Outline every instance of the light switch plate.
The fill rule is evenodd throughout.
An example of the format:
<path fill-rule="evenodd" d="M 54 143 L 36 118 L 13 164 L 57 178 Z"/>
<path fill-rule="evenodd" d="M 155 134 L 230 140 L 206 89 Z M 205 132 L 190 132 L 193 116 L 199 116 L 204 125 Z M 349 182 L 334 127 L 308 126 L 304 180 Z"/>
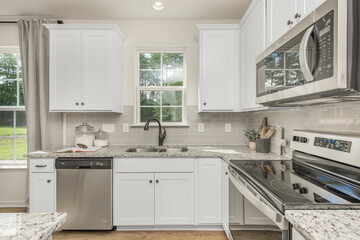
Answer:
<path fill-rule="evenodd" d="M 124 123 L 123 126 L 123 132 L 129 132 L 129 124 L 128 123 Z"/>
<path fill-rule="evenodd" d="M 225 126 L 225 132 L 231 132 L 231 123 L 226 123 Z"/>
<path fill-rule="evenodd" d="M 202 123 L 198 123 L 198 132 L 204 132 L 204 124 Z"/>
<path fill-rule="evenodd" d="M 113 124 L 103 124 L 102 127 L 104 131 L 110 133 L 114 133 L 115 129 L 115 125 Z"/>

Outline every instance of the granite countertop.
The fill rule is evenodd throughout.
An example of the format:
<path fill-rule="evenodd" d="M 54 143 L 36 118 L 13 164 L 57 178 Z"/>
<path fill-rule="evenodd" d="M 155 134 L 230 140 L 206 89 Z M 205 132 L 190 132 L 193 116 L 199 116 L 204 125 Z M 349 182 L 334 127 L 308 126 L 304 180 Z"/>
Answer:
<path fill-rule="evenodd" d="M 161 152 L 163 153 L 155 152 L 126 152 L 126 149 L 137 147 L 135 146 L 108 146 L 96 152 L 66 153 L 55 153 L 55 151 L 43 152 L 41 153 L 37 152 L 26 154 L 25 157 L 36 158 L 46 158 L 69 157 L 110 157 L 129 158 L 134 157 L 139 158 L 143 157 L 152 158 L 150 157 L 159 158 L 159 157 L 166 158 L 221 158 L 229 164 L 229 160 L 289 160 L 289 158 L 271 153 L 257 153 L 256 151 L 252 151 L 246 146 L 189 146 L 187 152 Z M 171 146 L 163 148 L 173 148 Z"/>
<path fill-rule="evenodd" d="M 356 240 L 360 239 L 360 210 L 290 210 L 285 212 L 285 216 L 288 220 L 298 232 L 302 234 L 306 239 L 313 240 L 333 240 L 337 239 L 346 240 Z"/>
<path fill-rule="evenodd" d="M 0 216 L 0 240 L 28 240 L 49 239 L 55 231 L 56 231 L 65 223 L 67 215 L 66 213 L 2 213 Z"/>

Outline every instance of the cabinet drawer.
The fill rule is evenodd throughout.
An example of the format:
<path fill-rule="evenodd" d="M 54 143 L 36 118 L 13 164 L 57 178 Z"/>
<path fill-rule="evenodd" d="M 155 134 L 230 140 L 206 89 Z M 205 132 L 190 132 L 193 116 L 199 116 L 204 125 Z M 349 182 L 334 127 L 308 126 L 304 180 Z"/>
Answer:
<path fill-rule="evenodd" d="M 151 173 L 158 172 L 194 172 L 194 159 L 184 158 L 115 158 L 113 165 L 114 172 L 139 172 L 137 173 L 146 172 L 153 172 Z"/>
<path fill-rule="evenodd" d="M 46 172 L 50 173 L 54 172 L 55 166 L 55 159 L 30 159 L 30 172 Z"/>

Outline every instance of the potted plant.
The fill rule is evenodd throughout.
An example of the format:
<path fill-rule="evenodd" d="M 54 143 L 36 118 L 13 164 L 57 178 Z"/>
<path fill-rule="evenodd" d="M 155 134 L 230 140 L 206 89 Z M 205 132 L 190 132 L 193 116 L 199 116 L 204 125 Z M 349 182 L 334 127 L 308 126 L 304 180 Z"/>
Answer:
<path fill-rule="evenodd" d="M 259 132 L 254 129 L 247 129 L 244 131 L 244 135 L 248 138 L 249 142 L 249 148 L 254 151 L 256 150 L 256 140 L 260 138 L 260 136 Z"/>

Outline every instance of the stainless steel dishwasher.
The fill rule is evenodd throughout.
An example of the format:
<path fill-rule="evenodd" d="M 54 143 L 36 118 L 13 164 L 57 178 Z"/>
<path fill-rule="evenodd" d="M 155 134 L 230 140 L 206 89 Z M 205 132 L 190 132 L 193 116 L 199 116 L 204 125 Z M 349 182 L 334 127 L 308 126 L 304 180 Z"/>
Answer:
<path fill-rule="evenodd" d="M 67 220 L 62 227 L 63 230 L 109 230 L 113 228 L 112 221 L 112 158 L 57 158 L 55 166 L 56 166 L 57 196 L 56 198 L 57 206 L 56 212 L 67 212 Z"/>

